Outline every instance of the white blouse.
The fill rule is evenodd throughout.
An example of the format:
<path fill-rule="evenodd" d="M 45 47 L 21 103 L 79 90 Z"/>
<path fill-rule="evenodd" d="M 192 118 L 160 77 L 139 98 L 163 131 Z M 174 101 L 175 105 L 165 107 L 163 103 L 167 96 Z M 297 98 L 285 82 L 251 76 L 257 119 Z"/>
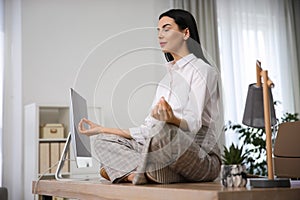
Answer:
<path fill-rule="evenodd" d="M 190 54 L 175 62 L 177 63 L 171 62 L 167 63 L 168 72 L 158 84 L 155 97 L 152 104 L 152 108 L 156 105 L 161 97 L 164 97 L 166 101 L 170 104 L 176 117 L 186 120 L 190 132 L 196 133 L 204 126 L 210 129 L 209 133 L 212 134 L 216 132 L 216 122 L 219 120 L 221 112 L 220 105 L 220 96 L 218 83 L 220 78 L 218 70 L 214 67 L 210 66 L 201 59 L 197 58 L 194 54 Z M 152 117 L 150 113 L 146 118 L 143 124 L 138 127 L 130 128 L 129 130 L 132 138 L 138 142 L 143 144 L 149 136 L 151 128 L 164 122 L 156 120 Z"/>

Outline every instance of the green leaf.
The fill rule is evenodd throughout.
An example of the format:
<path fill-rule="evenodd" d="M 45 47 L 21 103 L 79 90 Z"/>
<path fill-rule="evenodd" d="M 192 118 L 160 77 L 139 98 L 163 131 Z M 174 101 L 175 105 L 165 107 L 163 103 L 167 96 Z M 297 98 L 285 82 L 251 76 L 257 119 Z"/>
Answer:
<path fill-rule="evenodd" d="M 224 164 L 243 164 L 243 163 L 247 157 L 250 152 L 248 151 L 243 152 L 243 146 L 240 147 L 236 146 L 232 143 L 229 149 L 225 146 L 224 147 L 224 152 L 222 156 L 222 160 Z"/>

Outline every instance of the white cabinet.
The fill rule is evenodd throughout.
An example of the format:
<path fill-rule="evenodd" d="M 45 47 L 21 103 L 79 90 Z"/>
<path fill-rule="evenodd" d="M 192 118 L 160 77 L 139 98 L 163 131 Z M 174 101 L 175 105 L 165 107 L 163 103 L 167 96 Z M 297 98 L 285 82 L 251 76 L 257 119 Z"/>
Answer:
<path fill-rule="evenodd" d="M 25 199 L 31 200 L 33 199 L 32 190 L 32 181 L 37 180 L 39 176 L 45 172 L 42 179 L 49 178 L 54 178 L 54 174 L 56 170 L 57 165 L 50 170 L 50 166 L 57 164 L 63 147 L 70 130 L 69 125 L 69 106 L 53 105 L 46 105 L 30 104 L 25 106 L 24 115 L 24 189 Z M 69 152 L 69 162 L 64 170 L 63 174 L 94 174 L 99 172 L 100 166 L 94 155 L 93 163 L 93 167 L 85 168 L 77 168 L 74 158 L 72 146 Z M 49 124 L 63 124 L 64 128 L 64 138 L 40 138 L 40 125 Z M 102 124 L 101 107 L 88 107 L 88 115 L 91 120 Z M 92 147 L 92 156 L 94 154 L 93 145 Z M 48 147 L 50 153 L 45 152 Z M 44 170 L 48 167 L 44 166 L 49 166 L 47 171 Z M 52 154 L 56 154 L 54 159 Z M 41 164 L 43 169 L 40 170 Z"/>

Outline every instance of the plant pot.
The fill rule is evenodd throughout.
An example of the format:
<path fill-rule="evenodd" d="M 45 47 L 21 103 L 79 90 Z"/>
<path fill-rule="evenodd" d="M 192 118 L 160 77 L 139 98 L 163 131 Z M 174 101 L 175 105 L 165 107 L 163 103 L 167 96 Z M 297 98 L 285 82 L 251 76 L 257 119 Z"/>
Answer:
<path fill-rule="evenodd" d="M 225 187 L 245 187 L 247 182 L 247 180 L 244 166 L 240 164 L 235 164 L 233 165 L 222 165 L 221 168 L 220 176 L 222 185 Z"/>

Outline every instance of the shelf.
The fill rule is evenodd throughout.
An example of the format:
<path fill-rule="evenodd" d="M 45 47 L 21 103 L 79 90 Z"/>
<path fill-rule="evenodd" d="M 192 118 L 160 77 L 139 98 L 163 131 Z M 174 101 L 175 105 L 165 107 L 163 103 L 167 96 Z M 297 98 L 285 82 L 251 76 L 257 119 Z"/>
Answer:
<path fill-rule="evenodd" d="M 63 124 L 64 128 L 64 137 L 66 137 L 69 133 L 70 128 L 69 123 L 69 107 L 64 105 L 43 105 L 34 103 L 24 106 L 24 144 L 26 147 L 24 151 L 24 171 L 26 175 L 24 178 L 24 199 L 33 199 L 31 184 L 32 180 L 38 180 L 39 175 L 42 175 L 42 179 L 54 179 L 57 166 L 55 165 L 59 160 L 67 139 L 61 136 L 61 138 L 40 138 L 40 129 L 41 125 L 50 123 L 57 124 Z M 74 155 L 73 148 L 70 148 L 68 154 L 68 159 L 63 168 L 62 175 L 66 176 L 73 175 L 78 175 L 92 173 L 98 173 L 100 165 L 96 159 L 93 159 L 93 167 L 85 168 L 77 168 Z M 100 107 L 88 107 L 89 117 L 93 120 L 98 119 L 102 120 L 101 109 Z M 92 152 L 93 154 L 93 147 Z"/>
<path fill-rule="evenodd" d="M 40 137 L 39 142 L 65 142 L 66 140 L 66 138 L 41 138 Z"/>

